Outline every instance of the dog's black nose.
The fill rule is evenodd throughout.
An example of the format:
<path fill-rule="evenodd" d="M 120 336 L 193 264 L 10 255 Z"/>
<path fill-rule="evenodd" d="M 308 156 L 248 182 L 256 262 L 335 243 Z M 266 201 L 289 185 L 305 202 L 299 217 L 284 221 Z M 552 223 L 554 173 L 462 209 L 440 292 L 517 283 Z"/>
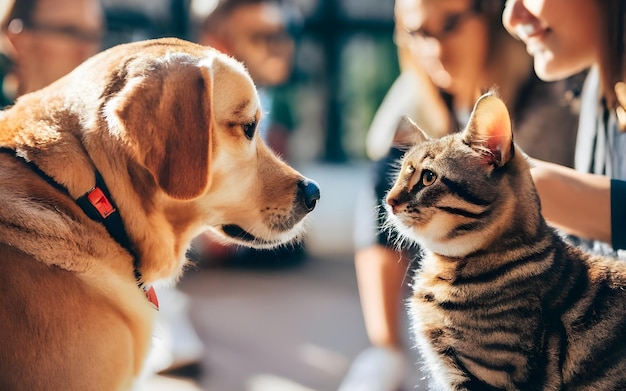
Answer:
<path fill-rule="evenodd" d="M 303 198 L 304 204 L 308 211 L 312 211 L 315 207 L 317 202 L 320 198 L 320 192 L 319 187 L 315 181 L 308 179 L 304 179 L 298 183 L 298 186 Z"/>

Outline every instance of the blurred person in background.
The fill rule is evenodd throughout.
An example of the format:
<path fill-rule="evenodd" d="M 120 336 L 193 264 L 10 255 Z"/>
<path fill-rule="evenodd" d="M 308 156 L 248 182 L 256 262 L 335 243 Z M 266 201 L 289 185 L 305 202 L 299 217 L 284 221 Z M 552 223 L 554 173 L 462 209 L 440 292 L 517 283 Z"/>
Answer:
<path fill-rule="evenodd" d="M 5 57 L 3 63 L 5 76 L 3 86 L 5 104 L 8 104 L 21 95 L 44 87 L 68 73 L 85 60 L 100 51 L 105 29 L 105 21 L 103 8 L 99 0 L 3 0 L 0 4 L 3 12 L 2 29 L 2 51 Z"/>
<path fill-rule="evenodd" d="M 277 154 L 288 160 L 288 138 L 292 119 L 282 102 L 275 100 L 277 88 L 287 82 L 292 74 L 295 48 L 293 29 L 298 21 L 297 12 L 286 2 L 279 0 L 192 0 L 190 6 L 192 33 L 192 39 L 205 46 L 210 46 L 227 54 L 242 62 L 246 67 L 258 90 L 264 115 L 259 125 L 259 134 Z M 196 254 L 191 256 L 206 264 L 214 264 L 232 266 L 243 266 L 255 268 L 281 267 L 301 261 L 304 257 L 304 248 L 299 244 L 272 250 L 256 250 L 221 244 L 218 239 L 208 232 L 195 239 L 193 247 Z M 275 116 L 279 114 L 283 116 L 279 119 Z"/>
<path fill-rule="evenodd" d="M 19 96 L 44 87 L 70 72 L 84 61 L 101 50 L 106 31 L 105 13 L 101 0 L 20 0 L 10 1 L 2 0 L 0 4 L 2 12 L 2 59 L 0 63 L 2 67 L 2 106 L 10 105 Z M 153 349 L 150 354 L 146 366 L 146 375 L 156 372 L 185 368 L 187 373 L 197 374 L 198 365 L 203 349 L 202 343 L 196 335 L 187 314 L 187 298 L 182 292 L 166 287 L 157 287 L 160 305 L 153 342 Z"/>
<path fill-rule="evenodd" d="M 395 0 L 395 41 L 397 45 L 401 74 L 390 89 L 375 116 L 368 131 L 367 152 L 374 162 L 373 187 L 367 197 L 368 206 L 358 205 L 355 238 L 356 243 L 355 264 L 359 291 L 366 329 L 371 345 L 357 356 L 340 386 L 339 391 L 396 391 L 404 385 L 406 368 L 415 364 L 406 362 L 401 318 L 404 312 L 405 282 L 410 282 L 410 262 L 419 262 L 419 247 L 398 248 L 400 244 L 393 233 L 383 229 L 386 217 L 383 206 L 384 197 L 392 184 L 399 160 L 410 145 L 411 137 L 396 128 L 402 116 L 407 115 L 432 137 L 439 137 L 464 128 L 477 98 L 494 86 L 508 106 L 513 118 L 516 142 L 530 155 L 572 166 L 576 126 L 576 113 L 571 102 L 563 99 L 570 87 L 569 83 L 548 84 L 540 81 L 533 72 L 532 61 L 521 44 L 509 36 L 501 22 L 504 0 Z"/>
<path fill-rule="evenodd" d="M 262 103 L 268 117 L 261 124 L 261 135 L 277 153 L 284 155 L 286 134 L 273 134 L 270 124 L 272 101 L 272 89 L 287 82 L 292 73 L 295 43 L 290 31 L 293 21 L 293 15 L 281 0 L 192 0 L 191 9 L 195 40 L 202 45 L 210 46 L 234 57 L 245 65 L 259 91 Z"/>

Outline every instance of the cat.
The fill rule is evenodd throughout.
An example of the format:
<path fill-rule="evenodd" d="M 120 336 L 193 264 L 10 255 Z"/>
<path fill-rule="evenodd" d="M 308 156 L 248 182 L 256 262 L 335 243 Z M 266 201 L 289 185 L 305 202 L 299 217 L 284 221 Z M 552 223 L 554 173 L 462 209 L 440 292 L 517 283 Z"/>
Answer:
<path fill-rule="evenodd" d="M 432 140 L 405 116 L 403 126 L 414 129 L 416 141 L 403 157 L 397 179 L 386 198 L 389 225 L 398 231 L 402 239 L 418 243 L 425 252 L 412 282 L 412 294 L 408 302 L 411 331 L 430 377 L 431 389 L 440 390 L 626 390 L 626 262 L 591 255 L 564 242 L 558 232 L 551 228 L 542 217 L 539 199 L 531 177 L 529 159 L 513 142 L 511 119 L 504 103 L 494 92 L 483 95 L 476 103 L 467 126 L 462 132 Z"/>

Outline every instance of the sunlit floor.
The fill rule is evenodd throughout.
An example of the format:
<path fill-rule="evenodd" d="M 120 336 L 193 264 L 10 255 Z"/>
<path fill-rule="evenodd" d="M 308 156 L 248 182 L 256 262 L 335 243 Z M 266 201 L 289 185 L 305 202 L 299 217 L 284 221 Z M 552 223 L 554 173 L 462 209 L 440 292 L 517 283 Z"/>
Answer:
<path fill-rule="evenodd" d="M 146 390 L 265 391 L 336 391 L 353 358 L 368 345 L 361 312 L 352 260 L 327 260 L 309 259 L 296 266 L 278 270 L 260 270 L 221 268 L 203 268 L 188 271 L 178 287 L 191 297 L 191 318 L 206 348 L 202 363 L 203 373 L 199 379 L 192 381 L 159 376 L 150 380 Z M 426 390 L 417 364 L 407 379 L 403 390 Z M 415 352 L 407 348 L 411 361 L 416 361 Z"/>

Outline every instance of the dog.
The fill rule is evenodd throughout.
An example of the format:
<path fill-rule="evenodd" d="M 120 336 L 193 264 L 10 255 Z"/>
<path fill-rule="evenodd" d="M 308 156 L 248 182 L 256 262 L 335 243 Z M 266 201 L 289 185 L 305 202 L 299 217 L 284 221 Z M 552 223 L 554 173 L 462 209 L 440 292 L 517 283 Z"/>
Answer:
<path fill-rule="evenodd" d="M 304 219 L 320 199 L 319 187 L 274 155 L 255 131 L 262 115 L 256 88 L 242 64 L 216 50 L 173 38 L 167 38 L 119 45 L 98 54 L 50 86 L 19 98 L 13 106 L 0 113 L 0 390 L 126 390 L 134 387 L 149 349 L 157 300 L 151 285 L 157 281 L 178 279 L 186 263 L 185 254 L 193 238 L 204 230 L 211 230 L 229 242 L 257 248 L 271 248 L 302 237 Z"/>

